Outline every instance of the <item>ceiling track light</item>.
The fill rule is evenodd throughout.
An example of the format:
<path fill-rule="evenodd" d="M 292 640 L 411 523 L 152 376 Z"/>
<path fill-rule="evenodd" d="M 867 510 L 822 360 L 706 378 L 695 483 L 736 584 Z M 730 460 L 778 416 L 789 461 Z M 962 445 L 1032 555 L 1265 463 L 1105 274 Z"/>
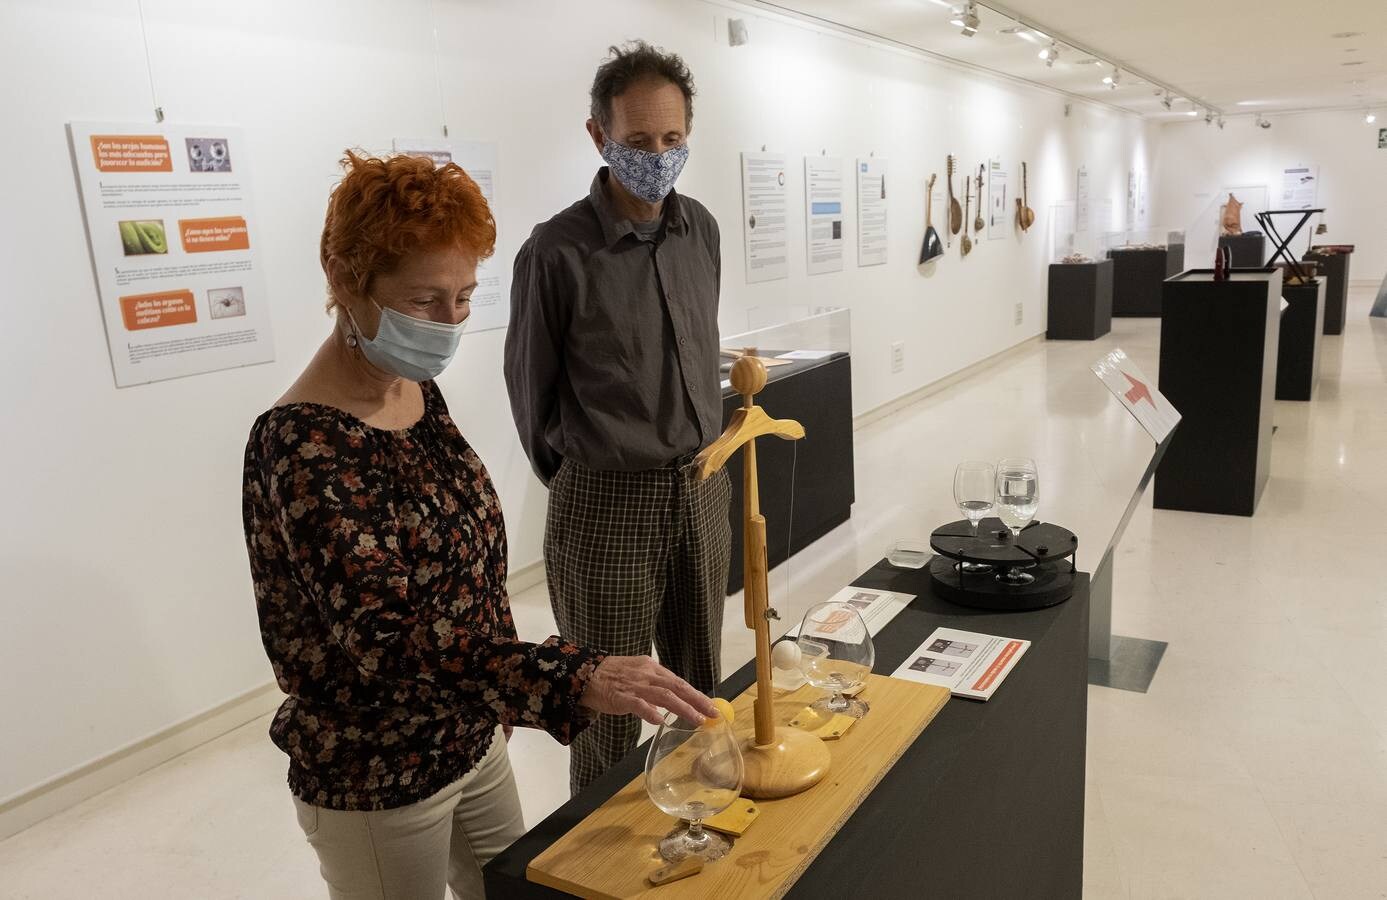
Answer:
<path fill-rule="evenodd" d="M 1173 105 L 1174 99 L 1173 95 L 1167 91 L 1161 101 L 1162 106 L 1167 110 L 1171 110 Z"/>
<path fill-rule="evenodd" d="M 956 10 L 950 20 L 950 24 L 959 27 L 963 36 L 971 37 L 977 33 L 980 23 L 975 3 L 970 0 L 962 10 Z"/>
<path fill-rule="evenodd" d="M 1213 124 L 1215 116 L 1211 109 L 1206 108 L 1205 113 L 1204 120 L 1206 124 Z"/>
<path fill-rule="evenodd" d="M 1114 67 L 1112 73 L 1102 79 L 1102 83 L 1108 86 L 1109 89 L 1116 89 L 1120 83 L 1121 77 L 1121 72 L 1118 68 Z"/>
<path fill-rule="evenodd" d="M 1047 68 L 1053 66 L 1059 55 L 1060 51 L 1057 43 L 1052 41 L 1049 46 L 1039 51 L 1038 55 L 1040 59 L 1045 61 Z"/>
<path fill-rule="evenodd" d="M 1272 123 L 1266 119 L 1259 113 L 1255 117 L 1254 124 L 1261 129 L 1269 129 L 1272 127 Z"/>
<path fill-rule="evenodd" d="M 1219 130 L 1223 130 L 1226 124 L 1224 118 L 1221 116 L 1217 118 L 1216 124 Z"/>

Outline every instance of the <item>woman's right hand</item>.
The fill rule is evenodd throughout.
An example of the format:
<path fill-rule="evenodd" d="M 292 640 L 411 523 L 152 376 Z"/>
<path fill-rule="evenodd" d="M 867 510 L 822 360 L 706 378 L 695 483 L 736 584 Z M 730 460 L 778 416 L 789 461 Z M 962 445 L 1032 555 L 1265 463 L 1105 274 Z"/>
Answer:
<path fill-rule="evenodd" d="M 598 665 L 579 701 L 580 705 L 599 713 L 619 715 L 634 714 L 656 726 L 663 722 L 663 716 L 657 707 L 663 707 L 678 717 L 700 724 L 707 718 L 717 717 L 718 713 L 710 699 L 648 656 L 610 656 Z"/>

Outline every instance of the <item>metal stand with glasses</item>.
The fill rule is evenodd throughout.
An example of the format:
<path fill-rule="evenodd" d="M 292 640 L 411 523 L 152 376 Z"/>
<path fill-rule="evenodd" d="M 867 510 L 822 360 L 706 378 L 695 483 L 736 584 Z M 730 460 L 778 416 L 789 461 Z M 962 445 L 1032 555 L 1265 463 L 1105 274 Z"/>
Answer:
<path fill-rule="evenodd" d="M 1060 603 L 1073 595 L 1077 536 L 1060 526 L 1033 522 L 1039 503 L 1038 469 L 1033 459 L 1014 457 L 1004 459 L 995 464 L 977 461 L 962 462 L 956 469 L 954 483 L 955 500 L 966 520 L 948 524 L 935 531 L 929 544 L 940 555 L 930 564 L 930 579 L 937 593 L 954 603 L 988 609 L 1019 610 L 1040 608 Z"/>

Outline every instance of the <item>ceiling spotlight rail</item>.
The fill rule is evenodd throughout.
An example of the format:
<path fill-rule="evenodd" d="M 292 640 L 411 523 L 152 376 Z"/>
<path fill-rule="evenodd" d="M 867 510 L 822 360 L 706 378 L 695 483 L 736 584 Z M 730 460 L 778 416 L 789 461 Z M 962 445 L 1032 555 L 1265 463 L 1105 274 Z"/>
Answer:
<path fill-rule="evenodd" d="M 1207 122 L 1222 117 L 1224 111 L 1207 101 L 1086 45 L 993 0 L 969 0 L 964 4 L 951 6 L 952 17 L 949 21 L 960 28 L 965 36 L 973 36 L 979 28 L 978 6 L 1015 22 L 1026 29 L 1046 36 L 1052 43 L 1039 53 L 1039 58 L 1050 68 L 1063 46 L 1096 59 L 1100 65 L 1109 66 L 1113 70 L 1101 80 L 1110 89 L 1115 90 L 1121 85 L 1123 73 L 1158 88 L 1165 96 L 1161 104 L 1168 110 L 1176 98 L 1183 97 L 1194 106 L 1204 108 Z"/>

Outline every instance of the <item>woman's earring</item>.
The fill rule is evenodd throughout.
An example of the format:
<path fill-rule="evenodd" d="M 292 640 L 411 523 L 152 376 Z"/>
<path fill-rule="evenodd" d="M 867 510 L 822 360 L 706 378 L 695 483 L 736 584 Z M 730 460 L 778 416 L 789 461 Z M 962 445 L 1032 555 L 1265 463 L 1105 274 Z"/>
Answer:
<path fill-rule="evenodd" d="M 355 334 L 349 334 L 346 338 L 346 343 L 348 347 L 355 349 L 358 345 L 358 340 Z"/>

